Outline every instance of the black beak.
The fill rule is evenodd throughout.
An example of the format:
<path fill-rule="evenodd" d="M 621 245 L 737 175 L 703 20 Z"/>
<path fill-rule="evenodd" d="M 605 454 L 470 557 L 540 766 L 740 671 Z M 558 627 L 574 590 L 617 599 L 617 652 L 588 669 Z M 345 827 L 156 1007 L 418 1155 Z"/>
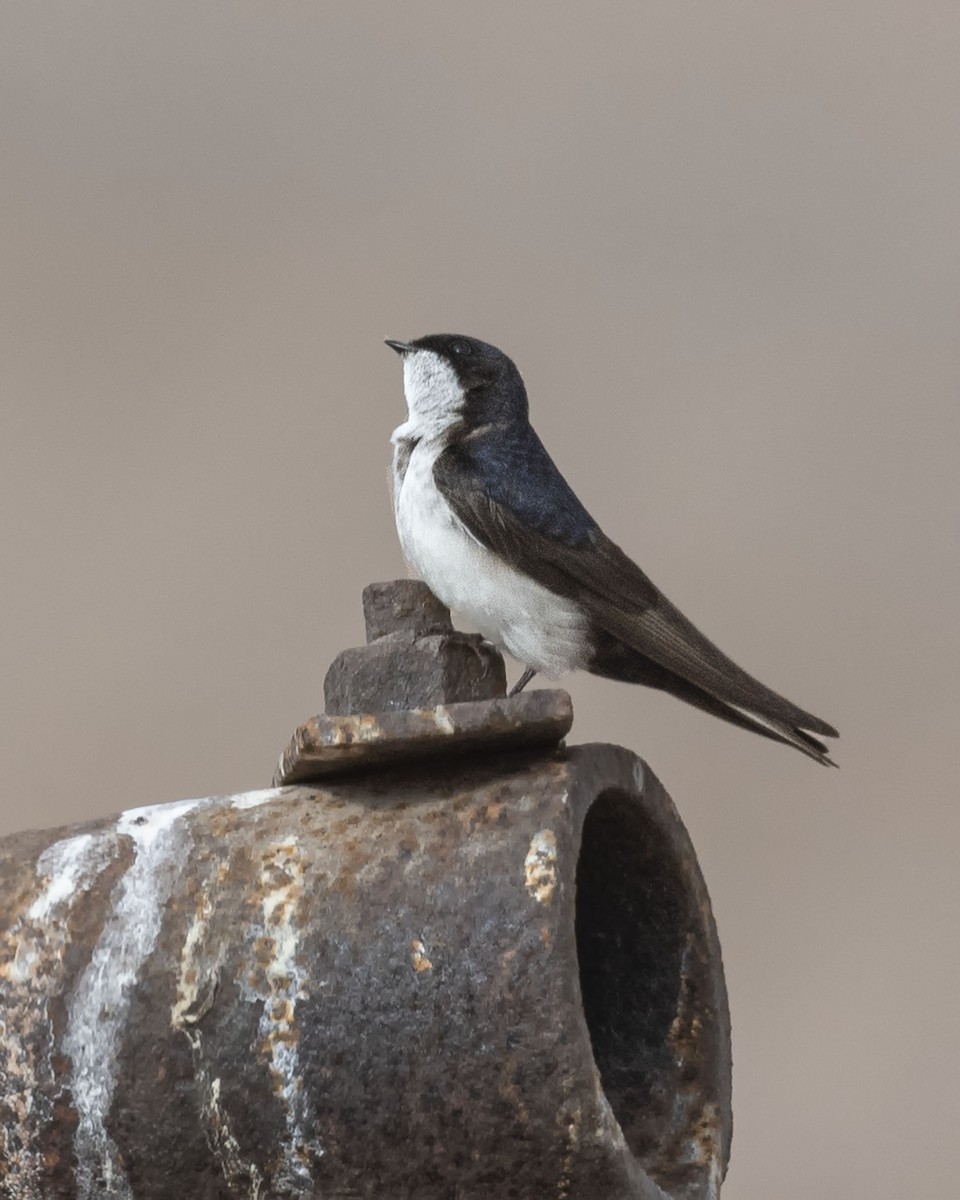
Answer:
<path fill-rule="evenodd" d="M 386 339 L 384 343 L 393 349 L 401 355 L 416 349 L 411 343 L 390 339 Z"/>

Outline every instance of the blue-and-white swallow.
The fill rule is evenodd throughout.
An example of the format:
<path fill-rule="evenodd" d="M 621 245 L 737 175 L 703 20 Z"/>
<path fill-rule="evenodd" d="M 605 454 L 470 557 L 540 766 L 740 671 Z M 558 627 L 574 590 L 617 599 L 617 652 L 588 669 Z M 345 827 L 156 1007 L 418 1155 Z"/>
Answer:
<path fill-rule="evenodd" d="M 730 660 L 689 621 L 593 520 L 551 459 L 530 423 L 525 385 L 514 362 L 494 346 L 464 335 L 434 334 L 410 342 L 387 340 L 402 357 L 408 419 L 393 432 L 393 502 L 400 541 L 407 562 L 443 603 L 469 619 L 486 638 L 526 667 L 513 695 L 538 671 L 553 678 L 577 669 L 662 690 L 741 727 L 792 746 L 821 763 L 833 765 L 818 736 L 838 737 L 836 729 L 769 689 Z"/>

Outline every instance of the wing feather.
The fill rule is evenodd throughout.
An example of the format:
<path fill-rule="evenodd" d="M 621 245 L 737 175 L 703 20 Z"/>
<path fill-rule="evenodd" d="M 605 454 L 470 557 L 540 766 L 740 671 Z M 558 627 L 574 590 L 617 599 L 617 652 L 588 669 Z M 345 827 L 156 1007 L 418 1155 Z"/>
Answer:
<path fill-rule="evenodd" d="M 533 450 L 526 443 L 522 459 L 499 463 L 500 471 L 485 470 L 484 455 L 492 430 L 454 442 L 436 460 L 433 480 L 452 509 L 473 536 L 516 568 L 536 577 L 542 584 L 583 604 L 598 625 L 628 646 L 718 700 L 772 720 L 827 736 L 837 736 L 835 728 L 780 696 L 739 667 L 670 603 L 636 564 L 599 529 L 570 490 L 537 439 Z M 535 471 L 536 485 L 531 484 L 529 470 L 531 455 L 547 460 L 561 486 L 544 497 L 543 471 Z M 504 457 L 504 438 L 496 438 L 497 455 Z"/>

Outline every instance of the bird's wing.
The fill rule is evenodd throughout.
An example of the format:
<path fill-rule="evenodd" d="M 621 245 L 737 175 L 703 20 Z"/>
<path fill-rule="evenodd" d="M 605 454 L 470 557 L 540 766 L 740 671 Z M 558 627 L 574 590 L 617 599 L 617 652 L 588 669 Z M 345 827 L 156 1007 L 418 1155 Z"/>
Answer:
<path fill-rule="evenodd" d="M 554 591 L 579 601 L 599 626 L 631 648 L 724 703 L 819 734 L 837 736 L 833 727 L 772 691 L 734 663 L 669 602 L 637 565 L 599 529 L 556 469 L 532 428 L 507 438 L 491 430 L 465 436 L 437 456 L 433 480 L 452 510 L 475 538 L 513 566 Z"/>

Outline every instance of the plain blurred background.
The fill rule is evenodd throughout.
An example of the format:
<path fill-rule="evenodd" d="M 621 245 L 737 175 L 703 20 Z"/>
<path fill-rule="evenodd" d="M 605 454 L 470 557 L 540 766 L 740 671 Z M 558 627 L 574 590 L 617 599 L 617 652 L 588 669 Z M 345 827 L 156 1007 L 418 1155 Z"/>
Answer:
<path fill-rule="evenodd" d="M 958 818 L 960 415 L 960 9 L 930 0 L 685 3 L 139 3 L 5 3 L 0 10 L 0 296 L 4 349 L 0 378 L 2 831 L 72 821 L 138 804 L 264 786 L 293 727 L 322 707 L 322 674 L 338 650 L 362 641 L 361 587 L 404 574 L 387 497 L 388 434 L 404 417 L 399 362 L 381 341 L 449 329 L 494 341 L 519 362 L 539 433 L 594 515 L 682 609 L 749 671 L 841 728 L 835 772 L 646 690 L 573 676 L 574 739 L 619 741 L 643 753 L 676 800 L 699 851 L 723 939 L 734 1025 L 736 1131 L 725 1200 L 793 1200 L 954 1195 L 960 1106 Z"/>

